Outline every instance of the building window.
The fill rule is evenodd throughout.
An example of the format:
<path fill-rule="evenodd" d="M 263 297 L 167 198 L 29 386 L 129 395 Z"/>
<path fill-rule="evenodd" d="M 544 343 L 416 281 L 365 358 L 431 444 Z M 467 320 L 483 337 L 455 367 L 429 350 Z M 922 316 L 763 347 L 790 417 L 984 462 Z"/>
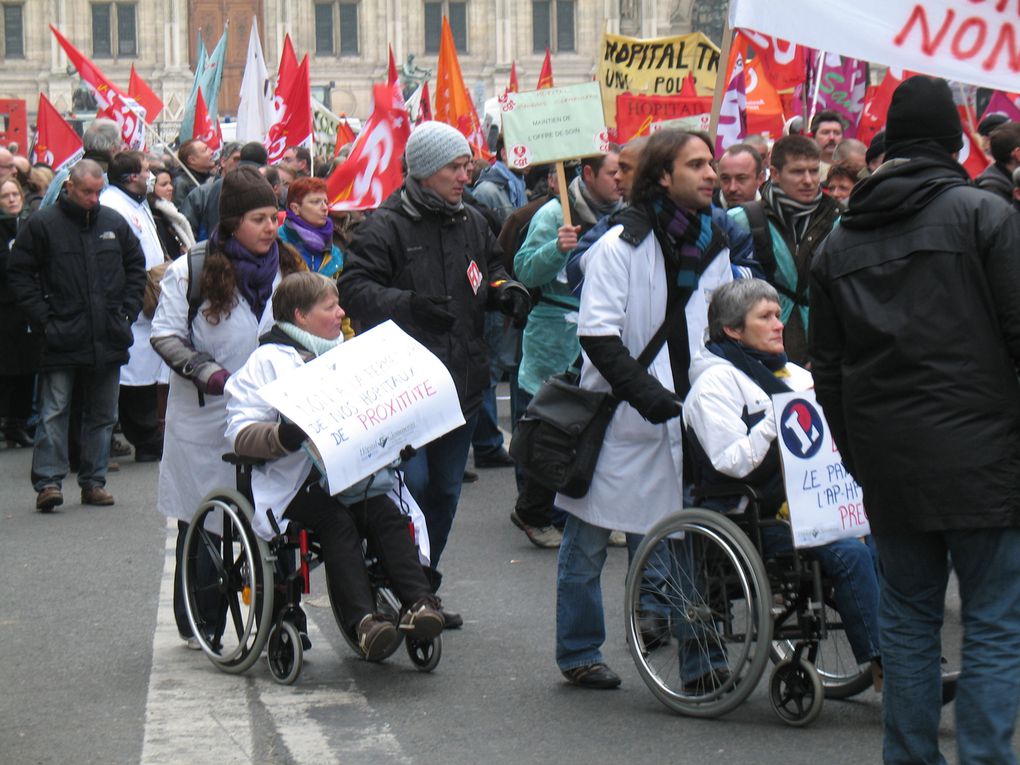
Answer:
<path fill-rule="evenodd" d="M 22 20 L 23 5 L 5 4 L 3 8 L 4 22 L 4 58 L 24 58 L 23 25 Z"/>
<path fill-rule="evenodd" d="M 439 53 L 442 30 L 442 19 L 444 15 L 448 18 L 457 51 L 460 55 L 467 52 L 467 3 L 450 0 L 425 0 L 425 53 L 430 54 Z"/>
<path fill-rule="evenodd" d="M 315 36 L 316 54 L 322 56 L 331 56 L 337 53 L 337 34 L 339 34 L 339 55 L 344 56 L 359 56 L 359 3 L 346 0 L 340 0 L 340 2 L 319 3 L 315 4 Z"/>
<path fill-rule="evenodd" d="M 533 52 L 544 53 L 547 48 L 553 52 L 575 52 L 575 0 L 533 0 Z"/>
<path fill-rule="evenodd" d="M 116 2 L 112 3 L 93 3 L 91 7 L 92 17 L 92 31 L 93 57 L 125 57 L 132 58 L 137 56 L 136 11 L 136 3 Z"/>

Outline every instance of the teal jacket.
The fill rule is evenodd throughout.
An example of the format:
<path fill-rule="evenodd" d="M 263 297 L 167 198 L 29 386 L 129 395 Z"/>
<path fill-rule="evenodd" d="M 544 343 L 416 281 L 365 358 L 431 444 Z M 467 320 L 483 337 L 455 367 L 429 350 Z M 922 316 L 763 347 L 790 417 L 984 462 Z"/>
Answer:
<path fill-rule="evenodd" d="M 305 247 L 301 238 L 285 225 L 281 225 L 278 229 L 278 235 L 280 239 L 295 248 L 301 255 L 310 270 L 334 279 L 343 268 L 344 258 L 344 252 L 333 242 L 330 254 L 312 253 Z"/>
<path fill-rule="evenodd" d="M 581 351 L 577 335 L 576 315 L 579 305 L 578 299 L 572 295 L 566 278 L 565 267 L 569 253 L 560 252 L 557 246 L 557 231 L 563 224 L 562 208 L 558 198 L 553 198 L 539 209 L 531 221 L 526 239 L 514 259 L 514 268 L 517 279 L 530 289 L 540 288 L 541 296 L 530 312 L 523 335 L 522 358 L 518 373 L 518 384 L 527 394 L 534 395 L 544 381 L 552 375 L 565 371 L 573 365 Z"/>

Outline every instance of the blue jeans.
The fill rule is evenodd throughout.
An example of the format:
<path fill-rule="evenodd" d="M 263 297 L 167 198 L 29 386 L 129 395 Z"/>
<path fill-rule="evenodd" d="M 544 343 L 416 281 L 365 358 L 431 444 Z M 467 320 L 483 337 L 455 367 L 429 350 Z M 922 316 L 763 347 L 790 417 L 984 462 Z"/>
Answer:
<path fill-rule="evenodd" d="M 68 459 L 68 446 L 70 405 L 76 379 L 80 381 L 83 391 L 80 445 L 81 451 L 77 480 L 80 487 L 105 486 L 111 436 L 116 419 L 120 369 L 117 365 L 96 368 L 71 368 L 39 372 L 39 422 L 36 428 L 31 477 L 36 492 L 51 485 L 60 488 L 69 468 Z"/>
<path fill-rule="evenodd" d="M 879 626 L 884 674 L 883 709 L 884 739 L 883 755 L 886 765 L 914 764 L 939 765 L 946 763 L 938 748 L 938 730 L 941 708 L 941 633 L 950 560 L 959 580 L 963 628 L 962 665 L 955 705 L 959 761 L 967 765 L 1015 765 L 1018 761 L 1011 742 L 1020 703 L 1020 527 L 903 534 L 873 534 L 879 551 L 880 589 Z"/>
<path fill-rule="evenodd" d="M 477 413 L 468 418 L 464 425 L 418 449 L 416 455 L 402 464 L 405 483 L 423 512 L 429 534 L 431 566 L 436 569 L 451 531 L 462 486 L 464 471 L 477 418 Z"/>
<path fill-rule="evenodd" d="M 603 662 L 600 646 L 605 642 L 604 612 L 600 577 L 606 558 L 610 530 L 592 525 L 568 513 L 558 557 L 557 585 L 556 660 L 561 671 Z M 639 544 L 642 536 L 628 534 L 628 546 Z"/>
<path fill-rule="evenodd" d="M 841 618 L 847 638 L 856 659 L 862 665 L 880 656 L 879 643 L 878 614 L 879 590 L 875 554 L 870 546 L 855 539 L 843 539 L 822 546 L 801 550 L 801 554 L 809 560 L 817 560 L 824 575 L 833 581 L 835 606 Z M 788 526 L 770 526 L 761 527 L 763 548 L 766 553 L 779 554 L 794 552 L 792 533 Z"/>

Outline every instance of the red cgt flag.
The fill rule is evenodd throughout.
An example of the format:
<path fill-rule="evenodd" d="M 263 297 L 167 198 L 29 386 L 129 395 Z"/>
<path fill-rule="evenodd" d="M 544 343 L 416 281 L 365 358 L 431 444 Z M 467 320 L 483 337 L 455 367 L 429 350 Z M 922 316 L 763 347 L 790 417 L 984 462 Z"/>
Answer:
<path fill-rule="evenodd" d="M 732 45 L 744 51 L 744 46 L 749 46 L 754 52 L 756 58 L 761 58 L 760 68 L 768 80 L 776 90 L 784 90 L 804 84 L 806 79 L 807 59 L 805 47 L 746 29 L 736 31 Z"/>
<path fill-rule="evenodd" d="M 214 156 L 218 156 L 222 146 L 221 132 L 218 123 L 214 124 L 211 119 L 201 89 L 199 89 L 196 102 L 193 137 L 205 143 L 212 151 Z"/>
<path fill-rule="evenodd" d="M 164 107 L 164 103 L 151 89 L 148 85 L 137 73 L 132 63 L 131 67 L 128 90 L 128 95 L 145 109 L 145 122 L 151 125 Z"/>
<path fill-rule="evenodd" d="M 337 129 L 337 136 L 334 153 L 334 158 L 338 156 L 342 148 L 346 145 L 354 142 L 356 138 L 355 134 L 348 123 L 345 114 L 341 114 Z"/>
<path fill-rule="evenodd" d="M 40 93 L 37 117 L 37 136 L 32 155 L 32 163 L 44 163 L 57 172 L 74 163 L 84 155 L 82 141 L 74 130 L 61 116 L 44 95 Z"/>
<path fill-rule="evenodd" d="M 886 73 L 881 83 L 876 87 L 869 87 L 865 95 L 865 100 L 857 128 L 857 139 L 869 146 L 876 134 L 884 128 L 893 93 L 902 80 L 910 76 L 908 72 L 902 72 L 902 77 L 889 68 Z"/>
<path fill-rule="evenodd" d="M 302 60 L 283 97 L 283 116 L 270 129 L 266 141 L 269 164 L 277 164 L 289 146 L 310 145 L 312 134 L 312 119 L 308 56 L 306 55 Z"/>
<path fill-rule="evenodd" d="M 331 209 L 342 211 L 373 209 L 377 207 L 403 183 L 401 160 L 410 131 L 409 121 L 403 101 L 389 85 L 376 84 L 373 88 L 374 110 L 347 161 L 334 171 L 327 180 L 327 192 Z"/>
<path fill-rule="evenodd" d="M 516 63 L 514 59 L 511 68 L 508 86 L 504 93 L 512 92 L 515 93 L 519 92 L 519 86 L 518 77 L 516 69 Z"/>
<path fill-rule="evenodd" d="M 398 83 L 399 77 L 398 71 L 392 47 L 392 45 L 389 45 L 388 52 L 388 69 L 387 84 L 391 86 Z"/>
<path fill-rule="evenodd" d="M 547 47 L 545 55 L 538 80 L 537 89 L 539 90 L 554 87 L 550 52 Z"/>

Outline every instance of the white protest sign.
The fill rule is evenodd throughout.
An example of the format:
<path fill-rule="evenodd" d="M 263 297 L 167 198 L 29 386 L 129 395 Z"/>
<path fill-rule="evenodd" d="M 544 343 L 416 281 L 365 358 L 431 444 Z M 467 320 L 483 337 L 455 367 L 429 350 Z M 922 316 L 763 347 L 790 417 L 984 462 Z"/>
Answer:
<path fill-rule="evenodd" d="M 772 0 L 730 0 L 730 28 L 745 28 L 820 50 L 1007 91 L 1016 91 L 1020 64 L 1020 17 L 1016 2 L 984 0 L 921 0 L 917 2 L 890 2 L 886 0 L 854 0 L 852 5 L 824 0 L 785 0 L 781 5 Z"/>
<path fill-rule="evenodd" d="M 498 98 L 507 154 L 507 162 L 511 167 L 522 169 L 533 164 L 541 164 L 605 154 L 610 144 L 604 116 L 601 92 L 598 82 L 588 82 L 583 84 L 520 93 L 508 92 Z"/>
<path fill-rule="evenodd" d="M 862 537 L 871 532 L 862 500 L 862 489 L 843 466 L 841 457 L 832 440 L 831 433 L 812 390 L 776 394 L 772 399 L 778 430 L 778 440 L 795 547 L 801 548 L 820 546 L 839 539 Z"/>
<path fill-rule="evenodd" d="M 321 456 L 331 494 L 338 493 L 396 460 L 404 446 L 420 447 L 465 423 L 454 383 L 443 362 L 389 320 L 284 375 L 258 391 L 259 396 L 307 433 Z"/>

